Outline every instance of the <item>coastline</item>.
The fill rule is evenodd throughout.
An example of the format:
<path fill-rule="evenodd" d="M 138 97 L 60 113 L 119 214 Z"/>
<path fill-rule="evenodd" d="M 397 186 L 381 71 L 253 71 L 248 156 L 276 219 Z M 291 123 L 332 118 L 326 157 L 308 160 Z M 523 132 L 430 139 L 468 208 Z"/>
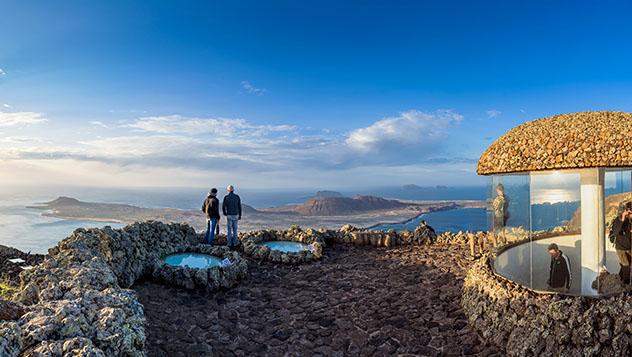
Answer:
<path fill-rule="evenodd" d="M 56 218 L 69 221 L 90 221 L 104 223 L 128 224 L 132 223 L 134 222 L 112 219 L 101 218 L 87 217 L 79 217 L 59 215 L 54 213 L 43 213 L 40 215 L 47 217 Z"/>

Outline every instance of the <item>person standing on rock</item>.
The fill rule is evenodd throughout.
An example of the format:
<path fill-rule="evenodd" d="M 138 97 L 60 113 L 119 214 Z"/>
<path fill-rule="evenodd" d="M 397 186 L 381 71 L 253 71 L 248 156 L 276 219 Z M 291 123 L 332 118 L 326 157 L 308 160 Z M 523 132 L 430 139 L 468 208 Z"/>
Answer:
<path fill-rule="evenodd" d="M 227 188 L 228 194 L 223 199 L 222 209 L 223 213 L 227 218 L 227 226 L 228 244 L 229 248 L 234 249 L 238 244 L 238 220 L 241 220 L 242 216 L 242 207 L 240 197 L 234 193 L 234 186 L 230 184 Z"/>
<path fill-rule="evenodd" d="M 630 276 L 632 257 L 631 251 L 632 247 L 632 225 L 631 221 L 632 217 L 632 202 L 627 202 L 624 207 L 621 215 L 616 217 L 612 224 L 611 230 L 609 234 L 609 239 L 615 246 L 616 252 L 620 267 L 619 276 L 624 283 L 629 284 L 630 282 Z"/>
<path fill-rule="evenodd" d="M 217 226 L 220 219 L 219 208 L 219 201 L 216 196 L 218 191 L 216 188 L 212 188 L 209 192 L 207 197 L 203 203 L 202 210 L 205 214 L 207 219 L 207 228 L 204 240 L 206 243 L 212 245 L 214 241 Z"/>
<path fill-rule="evenodd" d="M 571 283 L 571 270 L 569 258 L 559 249 L 558 244 L 552 243 L 548 247 L 548 252 L 551 257 L 549 279 L 547 280 L 547 284 L 550 290 L 562 293 L 566 293 L 569 291 Z"/>

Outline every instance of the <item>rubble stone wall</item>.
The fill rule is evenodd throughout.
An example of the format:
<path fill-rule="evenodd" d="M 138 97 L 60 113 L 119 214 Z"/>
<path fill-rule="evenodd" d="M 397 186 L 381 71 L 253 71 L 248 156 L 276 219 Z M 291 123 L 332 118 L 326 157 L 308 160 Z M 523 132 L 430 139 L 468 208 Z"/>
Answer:
<path fill-rule="evenodd" d="M 504 350 L 510 356 L 619 356 L 630 355 L 632 347 L 632 298 L 628 293 L 599 298 L 579 297 L 537 293 L 495 275 L 491 267 L 492 259 L 491 255 L 485 255 L 472 266 L 465 279 L 462 294 L 462 307 L 471 325 L 475 327 L 483 337 Z"/>
<path fill-rule="evenodd" d="M 168 264 L 163 260 L 156 261 L 152 274 L 154 280 L 171 285 L 188 289 L 196 289 L 210 291 L 216 290 L 220 288 L 229 288 L 234 286 L 242 279 L 246 277 L 248 269 L 248 264 L 246 260 L 241 257 L 239 253 L 230 250 L 225 246 L 212 246 L 204 244 L 200 244 L 185 248 L 182 252 L 188 252 L 204 254 L 215 256 L 221 259 L 229 259 L 231 262 L 231 266 L 206 268 L 191 268 L 187 266 L 173 266 Z"/>
<path fill-rule="evenodd" d="M 25 306 L 27 312 L 17 322 L 0 322 L 0 356 L 32 355 L 57 356 L 67 355 L 96 356 L 144 356 L 145 335 L 143 307 L 138 301 L 134 292 L 128 289 L 138 278 L 151 272 L 157 259 L 167 254 L 175 253 L 200 241 L 193 228 L 186 225 L 147 222 L 133 224 L 121 229 L 79 229 L 49 251 L 49 257 L 41 264 L 21 275 L 21 288 L 16 300 Z"/>
<path fill-rule="evenodd" d="M 269 261 L 277 263 L 292 264 L 298 264 L 319 259 L 322 257 L 323 250 L 325 243 L 325 236 L 329 232 L 310 229 L 302 230 L 299 226 L 294 226 L 289 229 L 284 231 L 268 230 L 264 230 L 252 232 L 246 237 L 242 239 L 243 247 L 246 254 L 256 259 Z M 284 252 L 273 250 L 266 246 L 259 244 L 267 241 L 289 241 L 303 243 L 310 246 L 310 250 L 298 252 Z"/>

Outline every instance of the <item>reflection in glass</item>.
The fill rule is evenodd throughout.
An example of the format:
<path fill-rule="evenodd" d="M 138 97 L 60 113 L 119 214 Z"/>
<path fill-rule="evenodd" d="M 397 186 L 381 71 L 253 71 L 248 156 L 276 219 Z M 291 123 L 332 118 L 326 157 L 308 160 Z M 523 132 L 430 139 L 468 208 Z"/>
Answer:
<path fill-rule="evenodd" d="M 632 215 L 625 210 L 631 207 L 626 207 L 632 200 L 631 186 L 632 184 L 632 171 L 628 170 L 608 170 L 605 174 L 605 208 L 605 227 L 606 233 L 605 252 L 600 252 L 603 265 L 603 272 L 600 276 L 599 283 L 599 289 L 600 293 L 606 293 L 613 292 L 613 284 L 616 285 L 617 279 L 613 276 L 617 276 L 619 280 L 629 284 L 632 266 L 630 263 L 630 239 L 631 221 Z"/>

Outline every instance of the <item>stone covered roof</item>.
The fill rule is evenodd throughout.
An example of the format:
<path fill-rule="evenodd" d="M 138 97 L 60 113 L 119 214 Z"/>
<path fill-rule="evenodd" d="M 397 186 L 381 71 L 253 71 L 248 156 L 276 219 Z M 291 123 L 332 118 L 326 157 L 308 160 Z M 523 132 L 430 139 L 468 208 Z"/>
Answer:
<path fill-rule="evenodd" d="M 528 122 L 514 128 L 499 138 L 483 153 L 478 162 L 477 173 L 481 175 L 531 171 L 599 167 L 632 167 L 632 114 L 624 112 L 603 112 L 583 112 L 558 115 Z"/>

